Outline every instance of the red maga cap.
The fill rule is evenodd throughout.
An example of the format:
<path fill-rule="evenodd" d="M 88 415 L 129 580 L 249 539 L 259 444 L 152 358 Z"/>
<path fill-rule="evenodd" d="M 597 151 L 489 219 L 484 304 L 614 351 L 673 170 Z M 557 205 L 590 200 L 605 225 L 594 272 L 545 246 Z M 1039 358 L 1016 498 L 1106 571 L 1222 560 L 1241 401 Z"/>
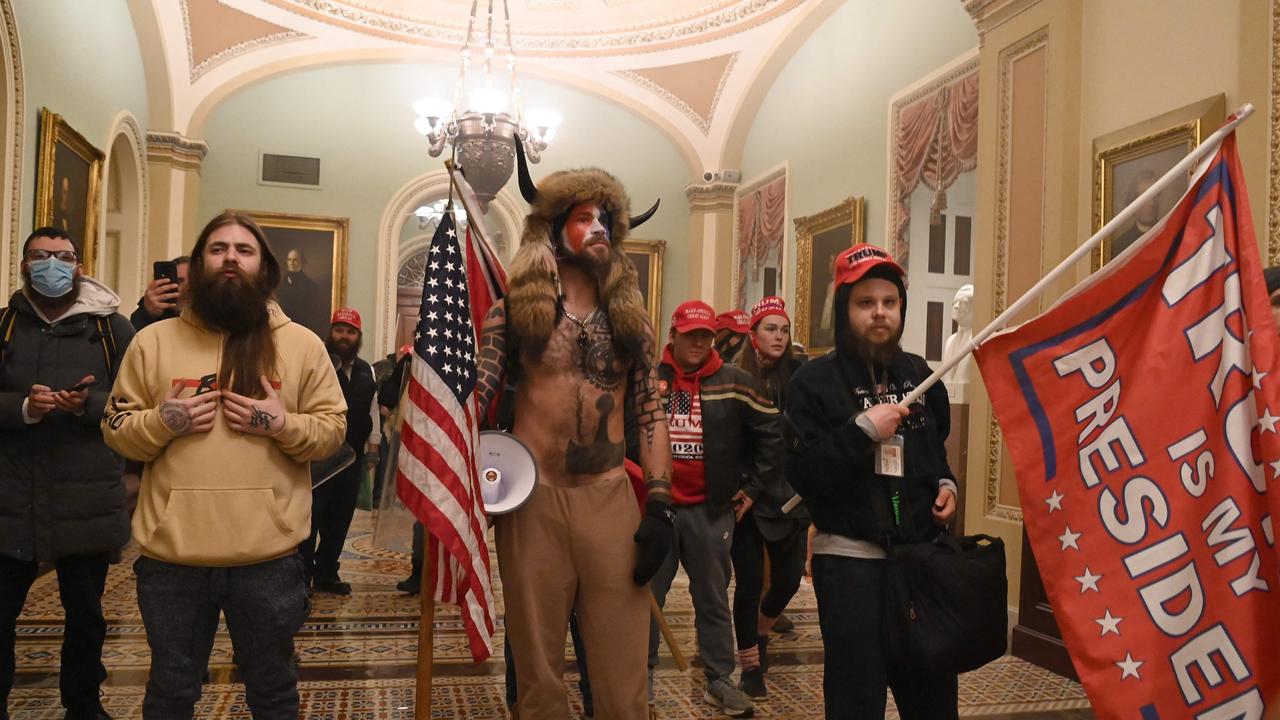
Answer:
<path fill-rule="evenodd" d="M 785 302 L 781 297 L 775 296 L 766 296 L 756 303 L 752 310 L 749 327 L 753 328 L 764 318 L 770 315 L 779 315 L 785 318 L 789 324 L 791 322 L 785 306 Z"/>
<path fill-rule="evenodd" d="M 360 314 L 353 308 L 347 307 L 343 307 L 338 309 L 332 314 L 331 325 L 341 323 L 350 325 L 362 331 L 362 326 Z"/>
<path fill-rule="evenodd" d="M 884 249 L 874 245 L 864 243 L 853 246 L 840 253 L 835 262 L 835 287 L 855 283 L 861 279 L 869 270 L 882 265 L 887 265 L 900 276 L 905 276 L 905 271 L 895 262 L 890 254 Z"/>
<path fill-rule="evenodd" d="M 735 333 L 743 334 L 749 331 L 750 327 L 750 317 L 745 311 L 736 309 L 719 314 L 716 318 L 716 330 L 729 330 Z"/>
<path fill-rule="evenodd" d="M 677 307 L 672 316 L 672 328 L 679 333 L 683 333 L 699 329 L 704 329 L 714 332 L 716 328 L 716 318 L 714 310 L 709 304 L 699 300 L 691 300 L 683 303 Z"/>

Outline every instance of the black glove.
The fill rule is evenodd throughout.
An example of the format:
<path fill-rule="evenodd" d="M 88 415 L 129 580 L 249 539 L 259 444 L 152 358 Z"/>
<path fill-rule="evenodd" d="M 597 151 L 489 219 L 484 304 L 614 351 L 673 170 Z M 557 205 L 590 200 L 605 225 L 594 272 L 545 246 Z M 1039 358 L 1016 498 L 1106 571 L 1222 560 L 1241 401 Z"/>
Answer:
<path fill-rule="evenodd" d="M 651 580 L 662 564 L 671 548 L 673 533 L 674 513 L 669 504 L 658 500 L 648 500 L 645 506 L 645 512 L 633 540 L 640 546 L 633 579 L 636 584 L 643 586 Z"/>

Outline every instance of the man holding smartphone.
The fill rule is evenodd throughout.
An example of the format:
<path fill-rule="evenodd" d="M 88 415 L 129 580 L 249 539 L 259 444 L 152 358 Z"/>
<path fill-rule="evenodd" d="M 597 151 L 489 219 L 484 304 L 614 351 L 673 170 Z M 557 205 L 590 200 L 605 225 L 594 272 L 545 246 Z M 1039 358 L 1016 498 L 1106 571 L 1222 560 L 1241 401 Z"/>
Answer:
<path fill-rule="evenodd" d="M 139 330 L 159 320 L 178 317 L 181 310 L 181 298 L 186 289 L 188 268 L 190 258 L 186 255 L 177 257 L 170 261 L 158 261 L 153 264 L 153 280 L 148 286 L 136 309 L 129 318 L 135 330 Z"/>
<path fill-rule="evenodd" d="M 107 675 L 100 657 L 107 631 L 101 603 L 110 556 L 129 540 L 129 526 L 121 458 L 106 447 L 99 426 L 117 367 L 135 332 L 118 310 L 118 295 L 81 272 L 78 247 L 62 230 L 50 227 L 37 230 L 23 244 L 21 270 L 23 285 L 0 313 L 0 718 L 7 718 L 6 703 L 15 674 L 15 626 L 41 562 L 54 564 L 66 619 L 59 682 L 67 719 L 107 718 L 99 700 L 99 687 Z"/>

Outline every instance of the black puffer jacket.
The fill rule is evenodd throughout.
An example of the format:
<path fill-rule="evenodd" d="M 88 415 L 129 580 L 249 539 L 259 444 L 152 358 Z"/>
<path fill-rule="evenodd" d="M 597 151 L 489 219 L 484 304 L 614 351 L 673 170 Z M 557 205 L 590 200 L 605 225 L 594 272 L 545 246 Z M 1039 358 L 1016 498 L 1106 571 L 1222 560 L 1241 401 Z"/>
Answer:
<path fill-rule="evenodd" d="M 899 539 L 916 543 L 933 537 L 939 530 L 932 517 L 931 508 L 937 496 L 940 478 L 955 479 L 947 461 L 944 442 L 949 432 L 950 412 L 946 389 L 941 382 L 934 384 L 911 409 L 911 415 L 900 424 L 898 432 L 904 437 L 905 477 L 890 479 L 873 472 L 874 444 L 852 419 L 870 406 L 883 402 L 898 402 L 924 378 L 928 368 L 921 357 L 901 352 L 888 369 L 888 393 L 877 396 L 866 364 L 844 361 L 834 351 L 799 368 L 788 385 L 787 417 L 795 435 L 789 439 L 786 475 L 789 482 L 804 498 L 817 530 L 880 543 L 884 538 L 875 503 L 886 507 L 895 488 L 902 493 L 901 525 L 895 531 Z"/>
<path fill-rule="evenodd" d="M 20 291 L 9 300 L 18 312 L 0 371 L 0 555 L 23 561 L 51 561 L 65 556 L 112 551 L 124 546 L 129 537 L 129 521 L 122 479 L 123 460 L 104 444 L 99 426 L 114 378 L 109 370 L 96 318 L 107 317 L 116 346 L 112 367 L 116 369 L 135 331 L 127 319 L 115 312 L 120 300 L 114 293 L 90 278 L 83 278 L 77 304 L 55 323 L 45 323 Z M 35 424 L 24 423 L 22 405 L 34 383 L 64 390 L 89 374 L 95 375 L 82 416 L 74 416 L 56 408 Z"/>

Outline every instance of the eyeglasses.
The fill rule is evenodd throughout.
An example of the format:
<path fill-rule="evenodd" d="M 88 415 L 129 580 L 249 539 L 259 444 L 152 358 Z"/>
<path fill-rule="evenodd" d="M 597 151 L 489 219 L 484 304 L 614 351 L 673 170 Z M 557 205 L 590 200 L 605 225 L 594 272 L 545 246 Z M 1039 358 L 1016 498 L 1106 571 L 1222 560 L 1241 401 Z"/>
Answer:
<path fill-rule="evenodd" d="M 31 261 L 41 261 L 52 257 L 60 261 L 74 263 L 78 262 L 78 258 L 76 252 L 71 250 L 55 251 L 50 251 L 39 249 L 27 250 L 26 256 L 26 260 Z"/>

